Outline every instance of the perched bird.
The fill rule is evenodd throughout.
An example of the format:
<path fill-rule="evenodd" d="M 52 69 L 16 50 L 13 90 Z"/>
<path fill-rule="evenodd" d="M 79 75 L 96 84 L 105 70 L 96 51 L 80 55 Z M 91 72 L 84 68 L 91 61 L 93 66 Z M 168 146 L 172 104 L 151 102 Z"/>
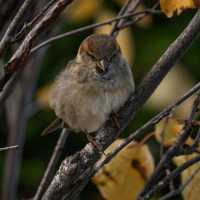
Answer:
<path fill-rule="evenodd" d="M 53 88 L 50 98 L 50 105 L 59 119 L 63 121 L 70 129 L 76 132 L 84 132 L 89 133 L 94 132 L 101 128 L 108 118 L 110 114 L 118 111 L 128 98 L 134 91 L 134 82 L 130 67 L 121 53 L 120 47 L 114 37 L 104 34 L 93 34 L 86 38 L 80 45 L 76 58 L 68 63 L 65 69 L 58 75 L 53 87 Z M 59 120 L 53 124 L 55 125 Z"/>

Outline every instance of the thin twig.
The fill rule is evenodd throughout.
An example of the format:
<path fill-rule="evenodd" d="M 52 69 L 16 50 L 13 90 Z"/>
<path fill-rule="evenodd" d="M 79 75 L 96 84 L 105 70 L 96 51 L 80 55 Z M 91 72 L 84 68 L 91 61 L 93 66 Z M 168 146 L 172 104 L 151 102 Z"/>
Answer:
<path fill-rule="evenodd" d="M 140 11 L 133 14 L 130 14 L 124 15 L 120 17 L 113 18 L 104 22 L 90 25 L 76 29 L 72 31 L 67 32 L 56 36 L 52 37 L 49 39 L 32 48 L 30 54 L 34 53 L 41 48 L 49 44 L 65 37 L 71 36 L 79 33 L 82 32 L 95 28 L 106 25 L 110 25 L 109 24 L 119 20 L 120 19 L 132 17 L 138 15 L 142 15 L 144 18 L 144 14 L 160 14 L 160 11 L 148 9 L 144 10 L 146 11 Z M 0 96 L 0 100 L 1 106 L 6 99 L 12 90 L 13 86 L 15 83 L 14 79 L 17 81 L 18 78 L 13 78 L 12 76 L 12 78 L 1 93 Z M 135 19 L 134 21 L 136 21 Z"/>
<path fill-rule="evenodd" d="M 177 189 L 171 192 L 160 198 L 160 200 L 167 200 L 171 199 L 171 198 L 181 194 L 185 189 L 188 185 L 189 187 L 189 185 L 195 177 L 200 171 L 200 166 L 195 170 L 194 171 L 191 175 L 186 181 L 184 184 L 183 184 Z"/>
<path fill-rule="evenodd" d="M 125 21 L 121 24 L 118 26 L 119 31 L 120 30 L 131 26 L 136 22 L 139 21 L 145 17 L 147 16 L 145 14 L 141 14 L 141 15 L 136 17 L 134 20 L 130 21 Z M 158 7 L 159 3 L 159 1 L 157 2 L 152 6 L 151 10 L 155 10 L 155 13 L 153 14 L 160 14 L 163 13 L 159 10 L 156 11 L 155 9 Z"/>
<path fill-rule="evenodd" d="M 177 107 L 185 101 L 194 94 L 199 91 L 200 91 L 200 82 L 193 87 L 185 94 L 181 97 L 178 100 L 167 107 L 162 111 L 150 120 L 140 128 L 133 133 L 128 136 L 128 137 L 124 139 L 123 143 L 122 143 L 117 147 L 103 160 L 95 166 L 94 173 L 98 172 L 98 171 L 101 167 L 107 163 L 113 158 L 115 157 L 117 153 L 118 153 L 129 144 L 133 141 L 137 139 L 137 137 L 142 135 L 142 134 L 146 133 L 146 131 L 153 127 L 156 124 L 165 117 L 169 116 L 174 110 Z"/>
<path fill-rule="evenodd" d="M 30 6 L 32 0 L 25 0 L 24 2 L 17 13 L 7 29 L 7 30 L 2 39 L 0 42 L 0 56 L 1 56 L 4 50 L 7 46 L 9 43 L 11 39 L 11 35 L 15 29 L 19 22 L 19 21 L 23 15 L 26 11 L 28 7 L 29 6 Z"/>
<path fill-rule="evenodd" d="M 45 52 L 45 48 L 36 54 L 30 59 L 24 71 L 20 70 L 16 73 L 20 73 L 16 76 L 11 77 L 13 78 L 15 77 L 14 83 L 17 79 L 17 84 L 15 84 L 15 87 L 10 87 L 15 89 L 11 94 L 10 98 L 7 99 L 6 104 L 6 113 L 7 121 L 9 129 L 8 136 L 8 144 L 19 144 L 20 148 L 15 151 L 11 151 L 6 154 L 4 168 L 2 190 L 2 200 L 5 199 L 5 200 L 16 199 L 17 195 L 18 181 L 18 177 L 20 170 L 22 156 L 24 143 L 26 135 L 25 133 L 29 114 L 29 108 L 27 102 L 31 102 L 32 96 L 34 93 L 40 66 L 41 66 L 41 62 Z"/>
<path fill-rule="evenodd" d="M 135 10 L 139 4 L 141 0 L 135 0 L 137 1 L 131 0 L 127 0 L 127 1 L 121 9 L 119 13 L 118 12 L 118 17 L 120 16 L 124 16 L 126 13 L 127 15 L 130 10 L 129 8 L 132 2 L 133 3 L 134 1 L 134 5 L 132 11 L 133 14 Z M 117 30 L 119 26 L 123 23 L 124 20 L 120 19 L 122 20 L 117 21 L 114 25 L 111 31 L 110 35 L 114 36 L 115 38 L 117 35 L 119 30 Z"/>
<path fill-rule="evenodd" d="M 28 30 L 34 26 L 37 21 L 38 23 L 38 21 L 41 17 L 45 15 L 46 11 L 52 6 L 55 1 L 56 0 L 53 0 L 49 1 L 37 15 L 29 22 L 24 24 L 20 31 L 14 36 L 11 42 L 13 43 L 20 40 L 24 35 L 24 34 L 28 32 Z"/>
<path fill-rule="evenodd" d="M 125 105 L 118 113 L 119 117 L 117 118 L 120 126 L 121 130 L 117 129 L 115 125 L 109 120 L 102 129 L 97 133 L 95 138 L 96 142 L 103 150 L 107 147 L 116 139 L 120 132 L 121 132 L 126 128 L 137 112 L 151 95 L 169 71 L 179 59 L 183 56 L 186 51 L 190 46 L 193 40 L 196 39 L 199 34 L 200 28 L 200 10 L 198 10 L 196 14 L 188 25 L 185 29 L 176 40 L 176 41 L 172 43 L 145 78 L 142 83 L 137 89 L 135 94 L 127 101 Z M 89 176 L 85 176 L 82 180 L 78 182 L 77 187 L 72 187 L 74 182 L 83 172 L 88 170 L 88 169 L 92 170 L 95 164 L 99 158 L 99 152 L 93 147 L 91 143 L 88 143 L 82 150 L 66 158 L 62 163 L 56 175 L 52 181 L 49 187 L 43 196 L 43 200 L 61 199 L 65 195 L 71 194 L 72 188 L 74 189 L 73 194 L 75 197 L 79 195 L 81 191 L 85 186 L 87 184 L 90 177 L 91 173 L 88 172 Z"/>
<path fill-rule="evenodd" d="M 198 95 L 194 102 L 190 113 L 179 136 L 173 146 L 170 147 L 162 157 L 155 170 L 154 171 L 154 172 L 146 183 L 144 188 L 138 197 L 138 200 L 148 199 L 153 195 L 152 191 L 152 187 L 156 185 L 159 181 L 159 176 L 162 170 L 165 168 L 166 164 L 170 162 L 174 156 L 176 156 L 180 149 L 182 145 L 184 145 L 185 142 L 189 136 L 191 132 L 191 130 L 192 122 L 196 115 L 197 110 L 198 112 L 198 107 L 200 103 L 200 96 L 198 93 Z"/>
<path fill-rule="evenodd" d="M 0 151 L 10 150 L 11 149 L 15 149 L 19 147 L 18 145 L 13 145 L 15 146 L 11 146 L 0 148 Z"/>
<path fill-rule="evenodd" d="M 50 160 L 47 168 L 42 179 L 40 184 L 34 197 L 33 200 L 37 200 L 41 199 L 42 196 L 45 191 L 46 190 L 54 175 L 55 170 L 59 160 L 64 147 L 66 141 L 69 134 L 69 132 L 64 128 L 62 131 L 60 136 L 58 140 L 54 150 L 52 156 Z"/>
<path fill-rule="evenodd" d="M 151 128 L 161 120 L 166 117 L 170 115 L 176 108 L 193 95 L 199 91 L 200 91 L 200 82 L 194 86 L 186 93 L 176 101 L 170 105 L 168 106 L 162 111 L 150 120 L 144 125 L 133 133 L 128 136 L 130 137 L 125 138 L 123 143 L 121 144 L 117 147 L 110 153 L 109 153 L 105 159 L 101 159 L 95 166 L 92 170 L 92 172 L 91 173 L 91 169 L 89 169 L 83 173 L 77 181 L 78 183 L 82 181 L 81 180 L 94 175 L 96 173 L 106 164 L 112 160 L 115 156 L 129 144 L 135 140 L 137 140 L 137 137 L 143 135 L 144 133 L 148 133 L 148 130 Z M 68 194 L 68 199 L 73 193 L 73 188 L 71 194 Z M 75 191 L 76 187 L 74 190 Z"/>
<path fill-rule="evenodd" d="M 51 8 L 47 12 L 43 17 L 32 29 L 27 35 L 24 40 L 20 46 L 8 62 L 4 67 L 4 75 L 1 77 L 0 82 L 0 91 L 2 91 L 5 85 L 11 77 L 18 69 L 23 67 L 28 58 L 30 54 L 29 55 L 34 39 L 40 34 L 41 34 L 44 29 L 53 21 L 54 21 L 67 5 L 68 5 L 74 0 L 57 0 Z"/>
<path fill-rule="evenodd" d="M 171 174 L 167 176 L 161 181 L 156 185 L 149 191 L 148 195 L 143 197 L 142 200 L 147 200 L 151 198 L 153 194 L 159 191 L 165 187 L 170 181 L 174 179 L 178 176 L 185 170 L 191 166 L 197 163 L 198 162 L 200 162 L 200 155 L 197 156 L 184 163 L 180 166 L 175 169 L 175 170 L 171 172 Z"/>
<path fill-rule="evenodd" d="M 78 28 L 74 30 L 66 32 L 67 33 L 60 34 L 56 36 L 52 37 L 36 46 L 31 49 L 31 53 L 33 53 L 44 46 L 61 39 L 66 37 L 78 34 L 82 32 L 86 31 L 103 26 L 112 24 L 113 22 L 118 21 L 121 19 L 124 19 L 132 17 L 139 15 L 146 16 L 148 14 L 160 14 L 161 12 L 156 10 L 146 9 L 146 10 L 128 14 L 121 16 L 116 17 L 105 21 L 100 23 L 97 23 L 89 25 L 83 26 L 85 27 Z"/>

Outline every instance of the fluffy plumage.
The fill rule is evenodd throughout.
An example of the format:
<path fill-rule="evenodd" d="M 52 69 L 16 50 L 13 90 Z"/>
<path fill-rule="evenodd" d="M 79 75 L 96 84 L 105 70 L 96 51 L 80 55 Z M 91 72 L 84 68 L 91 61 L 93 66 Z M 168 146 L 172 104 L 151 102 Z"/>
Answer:
<path fill-rule="evenodd" d="M 116 41 L 113 37 L 106 35 L 98 35 L 94 34 L 86 38 L 81 44 L 77 55 L 75 59 L 68 63 L 65 69 L 58 76 L 55 82 L 53 90 L 50 99 L 50 105 L 54 110 L 57 116 L 61 119 L 72 129 L 77 132 L 82 131 L 87 131 L 88 133 L 96 131 L 105 123 L 111 113 L 118 111 L 120 107 L 124 104 L 127 99 L 134 90 L 134 83 L 131 71 L 129 66 L 121 54 L 120 48 Z"/>

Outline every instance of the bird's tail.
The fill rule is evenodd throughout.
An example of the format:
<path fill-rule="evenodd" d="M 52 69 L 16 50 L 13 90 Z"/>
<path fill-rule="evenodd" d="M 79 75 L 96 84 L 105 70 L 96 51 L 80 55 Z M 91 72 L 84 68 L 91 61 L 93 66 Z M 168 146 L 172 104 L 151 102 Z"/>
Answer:
<path fill-rule="evenodd" d="M 62 120 L 58 118 L 56 118 L 48 127 L 44 129 L 41 135 L 43 135 L 41 136 L 47 135 L 56 131 L 57 130 L 62 128 Z"/>

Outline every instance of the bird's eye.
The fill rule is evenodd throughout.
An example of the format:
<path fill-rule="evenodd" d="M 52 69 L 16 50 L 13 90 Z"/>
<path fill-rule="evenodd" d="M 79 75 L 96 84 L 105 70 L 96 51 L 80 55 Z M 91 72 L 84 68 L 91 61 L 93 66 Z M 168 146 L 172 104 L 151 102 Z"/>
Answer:
<path fill-rule="evenodd" d="M 98 66 L 96 68 L 97 73 L 102 74 L 105 72 L 103 69 Z"/>
<path fill-rule="evenodd" d="M 97 58 L 90 53 L 88 53 L 89 57 L 93 60 L 97 60 L 95 59 Z"/>

